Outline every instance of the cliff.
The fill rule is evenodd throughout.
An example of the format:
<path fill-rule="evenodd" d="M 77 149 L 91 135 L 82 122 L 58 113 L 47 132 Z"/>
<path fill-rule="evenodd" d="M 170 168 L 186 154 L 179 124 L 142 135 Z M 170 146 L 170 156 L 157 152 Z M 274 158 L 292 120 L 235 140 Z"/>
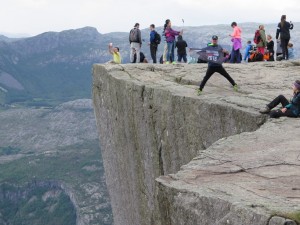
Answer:
<path fill-rule="evenodd" d="M 98 65 L 93 66 L 93 99 L 106 175 L 106 180 L 110 195 L 115 224 L 141 225 L 192 224 L 232 224 L 237 225 L 258 224 L 283 224 L 284 218 L 300 209 L 296 203 L 299 198 L 299 162 L 295 154 L 295 139 L 297 127 L 294 119 L 269 121 L 261 128 L 267 118 L 258 113 L 258 109 L 280 93 L 289 95 L 291 91 L 289 87 L 297 77 L 299 62 L 274 62 L 237 65 L 225 65 L 227 70 L 240 86 L 239 92 L 234 92 L 229 84 L 223 77 L 216 74 L 210 79 L 201 96 L 195 94 L 196 86 L 205 73 L 207 65 Z M 270 218 L 277 213 L 283 217 Z M 282 157 L 282 150 L 290 157 Z M 290 190 L 289 194 L 284 194 L 285 190 Z"/>

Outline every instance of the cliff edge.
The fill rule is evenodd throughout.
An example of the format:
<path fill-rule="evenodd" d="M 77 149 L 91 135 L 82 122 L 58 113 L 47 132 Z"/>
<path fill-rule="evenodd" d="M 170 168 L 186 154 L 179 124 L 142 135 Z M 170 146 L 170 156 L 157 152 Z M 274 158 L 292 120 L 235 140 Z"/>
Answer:
<path fill-rule="evenodd" d="M 214 224 L 251 225 L 283 225 L 287 223 L 295 224 L 299 211 L 300 183 L 299 154 L 297 137 L 300 132 L 297 119 L 267 120 L 267 117 L 259 114 L 257 110 L 280 93 L 291 97 L 290 87 L 293 81 L 299 78 L 299 62 L 238 64 L 224 66 L 239 85 L 239 91 L 235 93 L 225 78 L 216 74 L 209 80 L 201 96 L 195 95 L 195 89 L 205 73 L 207 65 L 121 65 L 93 65 L 93 99 L 108 188 L 110 194 L 115 224 L 142 225 L 193 224 L 210 225 Z"/>

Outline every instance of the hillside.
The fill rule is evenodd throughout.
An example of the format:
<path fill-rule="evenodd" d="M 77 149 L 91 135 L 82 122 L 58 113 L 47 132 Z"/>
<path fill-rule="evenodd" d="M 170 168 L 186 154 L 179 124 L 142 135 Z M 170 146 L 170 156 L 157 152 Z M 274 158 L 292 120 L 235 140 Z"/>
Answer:
<path fill-rule="evenodd" d="M 75 30 L 69 30 L 61 32 L 47 32 L 33 37 L 15 40 L 4 37 L 0 37 L 0 104 L 13 104 L 19 103 L 31 106 L 52 106 L 63 102 L 80 98 L 89 98 L 91 91 L 91 68 L 94 63 L 103 63 L 109 61 L 111 57 L 107 50 L 107 45 L 111 42 L 120 48 L 124 63 L 129 63 L 129 52 L 128 33 L 124 32 L 117 32 L 105 34 L 101 34 L 94 28 L 90 27 L 87 27 Z M 231 42 L 227 34 L 231 33 L 231 27 L 228 25 L 216 25 L 214 26 L 184 27 L 184 38 L 188 43 L 189 47 L 200 47 L 205 46 L 213 34 L 219 35 L 220 44 L 230 49 Z M 259 24 L 251 23 L 240 24 L 243 30 L 243 42 L 253 39 L 254 33 Z M 296 53 L 300 53 L 300 46 L 298 43 L 300 36 L 299 23 L 295 23 L 295 29 L 291 32 L 293 41 L 295 45 Z M 147 44 L 149 35 L 149 30 L 145 28 L 142 32 L 142 38 L 146 40 L 142 46 L 142 50 L 148 59 L 150 59 L 149 48 Z M 266 34 L 272 34 L 275 38 L 276 24 L 266 24 Z M 161 54 L 163 45 L 161 44 L 158 50 L 158 58 Z M 157 31 L 161 33 L 161 27 L 157 27 Z M 181 29 L 178 26 L 173 29 Z"/>
<path fill-rule="evenodd" d="M 90 99 L 83 99 L 62 104 L 52 109 L 39 109 L 25 108 L 11 109 L 0 112 L 0 202 L 0 224 L 6 224 L 1 221 L 6 221 L 7 224 L 21 224 L 17 221 L 23 221 L 22 224 L 30 225 L 35 224 L 53 225 L 58 224 L 82 225 L 89 224 L 96 224 L 111 225 L 112 221 L 110 202 L 106 187 L 103 166 L 95 124 L 95 120 Z"/>

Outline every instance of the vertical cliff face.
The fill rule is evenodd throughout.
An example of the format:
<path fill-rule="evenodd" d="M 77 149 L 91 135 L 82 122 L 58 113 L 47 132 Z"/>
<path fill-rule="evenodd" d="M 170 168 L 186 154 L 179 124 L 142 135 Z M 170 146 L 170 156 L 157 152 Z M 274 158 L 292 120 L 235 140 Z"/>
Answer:
<path fill-rule="evenodd" d="M 199 97 L 195 95 L 195 86 L 190 84 L 196 84 L 200 72 L 204 73 L 206 65 L 167 66 L 135 65 L 94 65 L 93 72 L 93 95 L 95 111 L 106 175 L 107 183 L 111 198 L 115 224 L 142 225 L 161 224 L 155 180 L 159 176 L 177 172 L 181 166 L 186 164 L 206 148 L 221 138 L 247 131 L 254 131 L 266 120 L 254 110 L 253 106 L 262 102 L 260 98 L 250 98 L 244 93 L 234 93 L 225 79 L 217 76 L 211 79 L 213 85 L 209 84 L 207 88 L 208 94 Z M 232 66 L 232 72 L 241 73 L 238 69 Z"/>

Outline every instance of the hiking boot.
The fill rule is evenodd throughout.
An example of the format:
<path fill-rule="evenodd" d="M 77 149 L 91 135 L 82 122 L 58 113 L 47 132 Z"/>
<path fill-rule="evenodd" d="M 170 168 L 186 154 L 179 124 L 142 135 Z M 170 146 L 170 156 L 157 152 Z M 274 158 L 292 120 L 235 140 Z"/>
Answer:
<path fill-rule="evenodd" d="M 267 106 L 263 108 L 258 111 L 262 114 L 266 114 L 270 112 L 270 108 Z"/>
<path fill-rule="evenodd" d="M 236 83 L 233 87 L 233 90 L 237 92 L 238 91 L 238 87 Z"/>
<path fill-rule="evenodd" d="M 201 89 L 197 89 L 197 94 L 199 97 L 202 93 L 202 90 Z"/>

